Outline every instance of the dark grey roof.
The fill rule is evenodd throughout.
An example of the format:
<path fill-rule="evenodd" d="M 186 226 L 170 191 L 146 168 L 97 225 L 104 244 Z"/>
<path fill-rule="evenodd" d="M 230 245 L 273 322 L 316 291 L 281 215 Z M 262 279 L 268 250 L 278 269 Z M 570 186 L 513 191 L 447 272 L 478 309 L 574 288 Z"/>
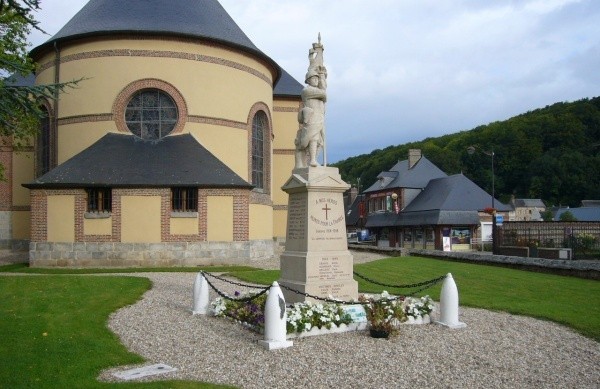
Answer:
<path fill-rule="evenodd" d="M 73 188 L 101 186 L 118 187 L 171 187 L 175 186 L 252 188 L 251 185 L 235 173 L 200 144 L 189 134 L 168 136 L 158 141 L 144 141 L 132 135 L 109 133 L 83 151 L 34 181 L 23 186 L 30 188 Z"/>
<path fill-rule="evenodd" d="M 584 207 L 600 207 L 600 200 L 582 200 L 581 202 L 581 206 Z"/>
<path fill-rule="evenodd" d="M 85 37 L 131 33 L 141 35 L 161 35 L 187 37 L 207 39 L 238 48 L 258 55 L 270 62 L 278 72 L 279 68 L 274 61 L 256 47 L 225 10 L 217 0 L 90 0 L 65 26 L 46 42 L 32 50 L 32 57 L 45 49 L 51 49 L 55 42 L 62 42 Z"/>
<path fill-rule="evenodd" d="M 26 87 L 33 86 L 35 83 L 35 75 L 32 73 L 26 76 L 22 76 L 18 74 L 14 74 L 10 76 L 5 79 L 5 84 L 9 86 L 13 86 L 17 87 L 24 86 L 28 86 Z"/>
<path fill-rule="evenodd" d="M 525 207 L 530 208 L 534 207 L 541 208 L 545 208 L 545 205 L 541 199 L 515 199 L 514 202 L 515 207 L 519 207 L 521 208 Z"/>
<path fill-rule="evenodd" d="M 365 193 L 374 192 L 396 188 L 425 188 L 430 180 L 448 176 L 446 174 L 425 157 L 423 156 L 413 167 L 409 169 L 408 160 L 400 161 L 388 171 L 381 172 L 378 177 L 380 179 L 365 191 Z"/>
<path fill-rule="evenodd" d="M 392 212 L 378 213 L 369 215 L 365 226 L 368 228 L 378 227 L 409 226 L 451 225 L 477 225 L 480 221 L 479 216 L 477 211 L 429 210 L 428 210 L 427 211 L 403 212 L 396 214 Z"/>
<path fill-rule="evenodd" d="M 355 198 L 353 202 L 350 206 L 345 209 L 346 215 L 346 219 L 345 221 L 347 226 L 358 226 L 360 218 L 359 207 L 360 201 L 364 201 L 365 197 L 362 193 Z"/>
<path fill-rule="evenodd" d="M 577 208 L 562 208 L 557 211 L 554 217 L 554 220 L 560 220 L 560 216 L 565 212 L 569 212 L 579 221 L 593 222 L 598 221 L 600 222 L 600 207 L 581 207 Z"/>
<path fill-rule="evenodd" d="M 275 84 L 274 89 L 274 97 L 300 97 L 302 90 L 305 87 L 301 84 L 288 73 L 284 69 L 280 68 L 281 72 L 281 76 L 277 83 Z"/>
<path fill-rule="evenodd" d="M 492 206 L 491 195 L 486 192 L 462 174 L 458 174 L 450 176 L 431 180 L 423 191 L 409 204 L 402 210 L 405 212 L 410 212 L 432 210 L 471 211 L 480 211 Z M 513 209 L 510 206 L 506 205 L 495 199 L 494 204 L 495 208 L 500 211 L 509 211 Z"/>

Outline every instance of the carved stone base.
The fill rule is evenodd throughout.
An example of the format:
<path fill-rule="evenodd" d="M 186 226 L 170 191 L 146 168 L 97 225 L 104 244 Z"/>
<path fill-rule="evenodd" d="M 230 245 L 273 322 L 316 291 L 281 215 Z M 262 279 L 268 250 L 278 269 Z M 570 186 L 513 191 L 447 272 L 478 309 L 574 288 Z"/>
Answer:
<path fill-rule="evenodd" d="M 281 257 L 281 277 L 279 281 L 287 303 L 309 300 L 304 295 L 288 291 L 285 286 L 297 291 L 324 298 L 332 297 L 343 300 L 357 299 L 358 293 L 357 283 L 353 278 L 353 258 L 347 248 L 343 194 L 349 187 L 341 178 L 337 168 L 325 167 L 310 167 L 308 168 L 294 169 L 292 176 L 282 188 L 289 195 L 287 233 L 285 250 Z"/>

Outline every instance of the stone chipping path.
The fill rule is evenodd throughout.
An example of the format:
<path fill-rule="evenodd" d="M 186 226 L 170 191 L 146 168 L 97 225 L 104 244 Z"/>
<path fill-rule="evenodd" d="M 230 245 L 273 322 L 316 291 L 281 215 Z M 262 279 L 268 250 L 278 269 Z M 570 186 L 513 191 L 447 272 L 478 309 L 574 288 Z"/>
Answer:
<path fill-rule="evenodd" d="M 365 331 L 296 339 L 292 348 L 266 352 L 258 343 L 263 337 L 225 319 L 191 314 L 192 292 L 195 274 L 183 273 L 147 273 L 139 275 L 152 279 L 153 286 L 138 303 L 115 312 L 109 320 L 109 326 L 129 349 L 148 359 L 146 365 L 161 363 L 177 368 L 176 372 L 146 378 L 142 380 L 183 379 L 232 385 L 242 388 L 315 388 L 332 387 L 355 388 L 406 388 L 429 387 L 474 388 L 598 388 L 600 381 L 600 343 L 584 337 L 561 325 L 526 317 L 469 308 L 461 308 L 460 319 L 468 325 L 465 329 L 451 330 L 438 325 L 403 326 L 400 335 L 389 340 L 373 339 Z M 128 368 L 120 367 L 103 372 L 99 378 L 103 381 L 117 381 L 112 373 Z M 354 253 L 356 262 L 373 260 L 377 254 Z M 266 260 L 253 265 L 278 269 L 278 260 Z"/>

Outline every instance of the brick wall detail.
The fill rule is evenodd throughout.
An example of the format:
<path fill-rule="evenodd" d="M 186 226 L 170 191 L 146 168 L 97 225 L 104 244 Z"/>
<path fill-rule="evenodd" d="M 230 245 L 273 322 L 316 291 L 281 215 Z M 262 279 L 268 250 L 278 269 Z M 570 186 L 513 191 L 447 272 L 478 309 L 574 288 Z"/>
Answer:
<path fill-rule="evenodd" d="M 171 235 L 170 230 L 171 206 L 171 188 L 149 188 L 147 189 L 113 189 L 112 202 L 112 233 L 108 235 L 84 235 L 83 225 L 87 201 L 85 189 L 45 190 L 37 189 L 31 190 L 32 227 L 30 249 L 30 260 L 33 266 L 156 266 L 205 264 L 215 262 L 221 263 L 236 262 L 242 259 L 262 258 L 273 256 L 273 242 L 269 240 L 261 240 L 249 241 L 249 207 L 251 195 L 256 196 L 249 189 L 199 189 L 198 202 L 198 219 L 199 235 Z M 120 243 L 122 211 L 121 205 L 123 196 L 161 196 L 161 242 L 151 243 Z M 56 242 L 47 242 L 47 197 L 55 195 L 75 195 L 75 243 Z M 234 242 L 207 242 L 207 200 L 208 196 L 233 196 L 234 232 L 233 236 Z"/>

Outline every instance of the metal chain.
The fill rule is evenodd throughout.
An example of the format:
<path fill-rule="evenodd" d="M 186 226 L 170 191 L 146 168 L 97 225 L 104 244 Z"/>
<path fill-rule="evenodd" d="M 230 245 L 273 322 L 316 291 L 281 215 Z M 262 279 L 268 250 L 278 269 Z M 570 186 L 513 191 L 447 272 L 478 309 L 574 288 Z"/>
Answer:
<path fill-rule="evenodd" d="M 407 289 L 412 288 L 428 285 L 431 283 L 436 283 L 444 279 L 446 276 L 444 275 L 434 279 L 418 283 L 403 285 L 396 285 L 384 284 L 371 279 L 356 272 L 353 272 L 353 274 L 367 281 L 376 285 L 387 287 L 403 289 Z"/>
<path fill-rule="evenodd" d="M 396 286 L 379 283 L 354 272 L 355 275 L 377 285 L 398 288 L 409 288 L 422 286 L 423 287 L 411 293 L 386 299 L 386 301 L 390 301 L 402 300 L 406 297 L 410 297 L 439 283 L 446 277 L 445 275 L 431 280 L 413 284 Z M 266 293 L 270 288 L 270 286 L 263 289 L 258 293 L 248 297 L 237 299 L 229 296 L 222 292 L 211 283 L 206 276 L 210 275 L 210 276 L 222 281 L 227 282 L 234 285 L 259 289 L 260 287 L 253 285 L 239 283 L 225 279 L 221 277 L 201 271 L 200 273 L 204 275 L 208 284 L 217 294 L 226 299 L 238 302 L 245 302 L 250 301 Z M 287 286 L 280 284 L 280 287 L 294 293 L 302 295 L 313 299 L 336 304 L 347 305 L 360 304 L 364 305 L 370 302 L 347 301 L 325 298 L 296 290 Z"/>
<path fill-rule="evenodd" d="M 205 277 L 205 279 L 210 287 L 220 296 L 228 300 L 239 302 L 247 302 L 255 299 L 266 293 L 270 288 L 271 287 L 267 287 L 258 293 L 251 296 L 241 298 L 237 299 L 230 296 L 222 292 L 218 289 Z"/>
<path fill-rule="evenodd" d="M 248 284 L 244 284 L 226 279 L 222 277 L 217 276 L 211 273 L 207 273 L 203 271 L 199 272 L 204 275 L 206 279 L 206 276 L 210 276 L 218 280 L 238 286 L 251 288 L 258 289 L 263 289 L 263 287 L 261 286 L 252 285 Z"/>
<path fill-rule="evenodd" d="M 284 285 L 280 285 L 280 287 L 292 292 L 298 294 L 317 300 L 344 305 L 362 304 L 363 305 L 369 304 L 369 302 L 351 301 L 336 300 L 313 295 L 293 289 Z M 442 276 L 425 282 L 418 283 L 413 285 L 422 286 L 423 287 L 409 294 L 396 296 L 391 298 L 386 299 L 383 301 L 390 301 L 402 300 L 406 297 L 411 297 L 418 293 L 431 287 L 441 282 L 446 276 Z"/>

